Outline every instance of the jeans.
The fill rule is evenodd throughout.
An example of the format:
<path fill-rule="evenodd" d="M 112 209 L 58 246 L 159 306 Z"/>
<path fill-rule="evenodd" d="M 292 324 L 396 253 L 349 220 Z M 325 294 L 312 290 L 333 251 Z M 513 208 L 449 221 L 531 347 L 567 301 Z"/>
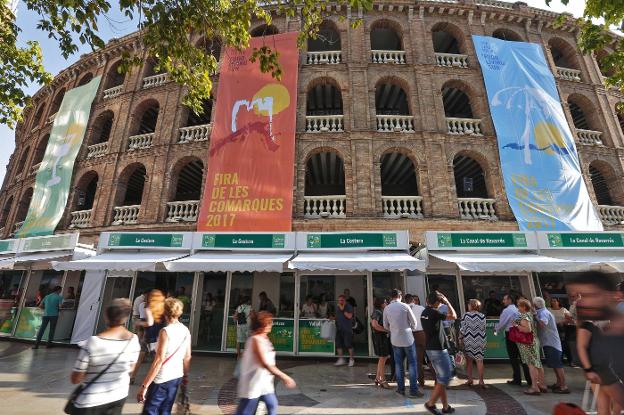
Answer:
<path fill-rule="evenodd" d="M 41 325 L 37 334 L 35 346 L 39 345 L 49 322 L 50 328 L 48 338 L 48 344 L 50 344 L 54 338 L 54 335 L 58 319 L 58 316 L 43 316 Z"/>
<path fill-rule="evenodd" d="M 446 349 L 442 350 L 427 350 L 427 355 L 430 361 L 435 372 L 436 378 L 436 383 L 447 386 L 450 382 L 453 376 L 453 368 L 452 368 L 450 355 Z"/>
<path fill-rule="evenodd" d="M 264 402 L 266 406 L 268 415 L 276 415 L 277 413 L 278 401 L 276 396 L 273 392 L 272 394 L 263 395 L 258 398 L 251 399 L 241 398 L 235 414 L 238 415 L 255 415 L 260 401 Z"/>
<path fill-rule="evenodd" d="M 396 370 L 396 378 L 399 392 L 404 393 L 405 389 L 405 380 L 403 362 L 404 358 L 407 357 L 410 383 L 410 394 L 416 394 L 418 391 L 418 386 L 417 379 L 418 375 L 417 370 L 417 360 L 415 344 L 413 342 L 410 346 L 404 347 L 393 346 L 393 352 Z"/>
<path fill-rule="evenodd" d="M 151 383 L 148 388 L 143 409 L 142 415 L 170 415 L 176 398 L 178 387 L 182 379 L 183 378 L 179 378 L 158 384 L 156 383 Z"/>

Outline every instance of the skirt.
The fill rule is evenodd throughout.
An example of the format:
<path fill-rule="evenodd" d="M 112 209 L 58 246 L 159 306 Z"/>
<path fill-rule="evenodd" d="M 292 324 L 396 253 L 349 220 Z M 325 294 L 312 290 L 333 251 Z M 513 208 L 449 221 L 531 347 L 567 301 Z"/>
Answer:
<path fill-rule="evenodd" d="M 383 333 L 373 333 L 373 346 L 375 355 L 379 357 L 388 357 L 391 353 L 391 346 L 389 337 Z"/>

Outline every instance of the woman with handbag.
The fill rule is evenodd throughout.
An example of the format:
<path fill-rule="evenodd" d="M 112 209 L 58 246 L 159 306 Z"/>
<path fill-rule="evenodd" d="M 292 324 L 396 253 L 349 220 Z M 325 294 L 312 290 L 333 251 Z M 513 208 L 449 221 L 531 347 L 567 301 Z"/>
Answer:
<path fill-rule="evenodd" d="M 117 415 L 121 413 L 128 394 L 130 375 L 138 359 L 140 348 L 137 336 L 126 329 L 125 326 L 130 314 L 132 306 L 129 299 L 115 299 L 106 309 L 104 315 L 108 328 L 97 335 L 93 336 L 82 345 L 71 375 L 71 383 L 76 384 L 81 384 L 73 393 L 65 409 L 66 413 L 74 415 Z"/>
<path fill-rule="evenodd" d="M 528 299 L 523 298 L 518 300 L 518 308 L 520 315 L 510 330 L 510 338 L 517 343 L 522 362 L 529 367 L 532 386 L 527 390 L 523 392 L 528 395 L 539 395 L 543 392 L 547 392 L 547 388 L 544 380 L 544 372 L 540 357 L 540 346 L 538 338 L 536 334 L 531 304 Z"/>
<path fill-rule="evenodd" d="M 385 378 L 385 368 L 386 362 L 391 353 L 391 344 L 389 338 L 389 332 L 383 326 L 383 310 L 387 305 L 385 298 L 375 298 L 374 303 L 374 310 L 371 316 L 372 337 L 375 355 L 379 357 L 378 361 L 375 382 L 376 385 L 387 390 L 391 388 Z"/>
<path fill-rule="evenodd" d="M 175 298 L 166 298 L 164 306 L 164 315 L 167 325 L 160 330 L 154 360 L 137 393 L 137 400 L 144 403 L 142 415 L 169 415 L 175 402 L 177 391 L 181 381 L 186 384 L 191 358 L 191 336 L 187 327 L 178 320 L 183 313 L 184 305 L 181 301 Z"/>
<path fill-rule="evenodd" d="M 481 302 L 475 298 L 468 301 L 468 312 L 464 314 L 461 320 L 460 330 L 461 342 L 463 345 L 463 349 L 466 360 L 466 367 L 467 381 L 464 385 L 473 386 L 472 374 L 473 362 L 476 363 L 479 379 L 479 386 L 485 390 L 487 386 L 484 381 L 484 354 L 486 346 L 486 320 L 485 315 L 480 312 L 481 306 Z"/>

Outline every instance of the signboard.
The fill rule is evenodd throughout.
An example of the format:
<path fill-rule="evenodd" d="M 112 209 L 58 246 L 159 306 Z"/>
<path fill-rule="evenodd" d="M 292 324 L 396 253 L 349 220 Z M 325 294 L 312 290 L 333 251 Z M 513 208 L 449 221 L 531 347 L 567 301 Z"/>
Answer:
<path fill-rule="evenodd" d="M 270 249 L 282 249 L 286 248 L 286 234 L 203 234 L 201 241 L 201 248 L 219 248 L 242 249 L 259 249 L 263 248 Z"/>
<path fill-rule="evenodd" d="M 399 247 L 398 242 L 397 233 L 390 232 L 388 233 L 308 233 L 306 236 L 306 248 L 310 249 L 359 248 L 384 248 L 395 249 Z"/>
<path fill-rule="evenodd" d="M 535 234 L 530 232 L 442 232 L 426 231 L 426 238 L 427 247 L 431 250 L 514 250 L 529 250 L 537 248 Z"/>
<path fill-rule="evenodd" d="M 317 354 L 329 354 L 333 355 L 335 352 L 335 345 L 333 341 L 321 338 L 321 325 L 329 320 L 321 319 L 300 319 L 299 322 L 299 341 L 298 339 L 299 346 L 298 350 L 300 354 L 310 353 Z"/>
<path fill-rule="evenodd" d="M 538 44 L 506 41 L 490 37 L 472 36 L 484 78 L 492 117 L 496 131 L 501 165 L 507 198 L 521 230 L 570 231 L 602 231 L 602 223 L 590 198 L 583 178 L 574 139 L 563 110 L 553 75 L 544 55 L 542 46 Z"/>
<path fill-rule="evenodd" d="M 78 238 L 78 234 L 63 234 L 61 235 L 55 235 L 43 237 L 26 238 L 21 241 L 21 246 L 19 249 L 19 253 L 62 250 L 71 250 L 75 248 Z"/>
<path fill-rule="evenodd" d="M 619 233 L 615 232 L 611 233 L 572 233 L 546 233 L 540 237 L 540 242 L 545 245 L 543 248 L 550 248 L 554 249 L 559 248 L 579 248 L 584 249 L 588 248 L 595 249 L 620 249 L 624 248 L 624 233 Z"/>
<path fill-rule="evenodd" d="M 44 156 L 36 176 L 35 186 L 26 218 L 21 228 L 16 232 L 16 236 L 21 238 L 32 236 L 49 235 L 53 233 L 65 210 L 70 189 L 74 163 L 81 146 L 89 118 L 92 103 L 102 77 L 98 76 L 85 85 L 72 89 L 65 94 L 59 110 L 56 115 Z"/>
<path fill-rule="evenodd" d="M 508 359 L 506 347 L 505 333 L 498 333 L 498 337 L 494 335 L 494 327 L 500 321 L 497 319 L 486 319 L 486 342 L 485 359 Z"/>
<path fill-rule="evenodd" d="M 294 319 L 283 319 L 277 318 L 273 320 L 273 325 L 271 333 L 269 333 L 269 337 L 276 352 L 281 352 L 294 353 Z"/>
<path fill-rule="evenodd" d="M 146 248 L 153 247 L 176 248 L 183 248 L 184 234 L 180 233 L 110 233 L 108 239 L 107 247 L 127 247 Z"/>
<path fill-rule="evenodd" d="M 17 240 L 13 239 L 8 239 L 6 240 L 0 240 L 0 255 L 2 254 L 15 253 L 17 248 L 16 244 Z"/>
<path fill-rule="evenodd" d="M 240 51 L 230 47 L 226 49 L 221 67 L 216 108 L 207 164 L 208 170 L 197 226 L 199 231 L 291 231 L 292 211 L 297 84 L 299 53 L 296 40 L 298 33 L 285 33 L 277 35 L 250 39 L 250 48 Z M 270 73 L 262 73 L 257 62 L 253 63 L 249 60 L 254 48 L 260 48 L 266 44 L 278 52 L 283 72 L 280 80 L 274 79 Z"/>

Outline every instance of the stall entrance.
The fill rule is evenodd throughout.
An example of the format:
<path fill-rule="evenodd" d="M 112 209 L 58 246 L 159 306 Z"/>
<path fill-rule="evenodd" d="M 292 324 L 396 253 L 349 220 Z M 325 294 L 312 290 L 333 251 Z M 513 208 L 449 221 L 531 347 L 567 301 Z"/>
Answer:
<path fill-rule="evenodd" d="M 105 310 L 112 302 L 115 298 L 129 298 L 133 280 L 132 275 L 108 275 L 106 280 L 102 297 L 96 333 L 103 331 L 106 327 L 106 323 L 103 315 Z"/>

